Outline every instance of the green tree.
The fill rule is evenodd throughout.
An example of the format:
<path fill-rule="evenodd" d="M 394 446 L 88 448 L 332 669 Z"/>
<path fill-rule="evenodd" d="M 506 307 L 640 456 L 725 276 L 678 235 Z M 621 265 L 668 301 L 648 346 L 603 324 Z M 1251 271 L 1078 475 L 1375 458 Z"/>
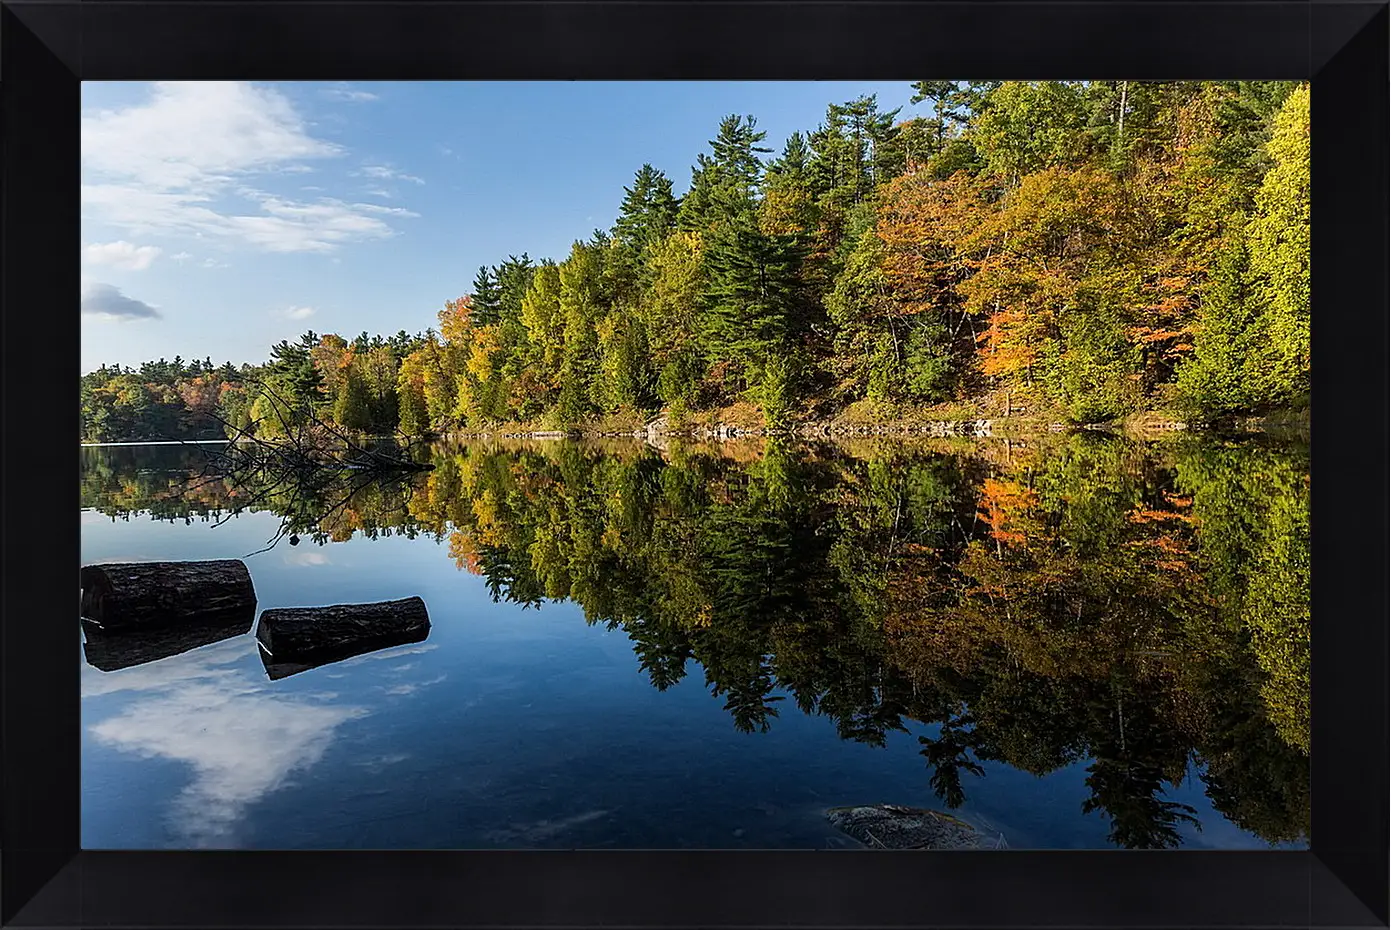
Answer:
<path fill-rule="evenodd" d="M 741 390 L 761 381 L 763 367 L 772 357 L 785 356 L 791 348 L 790 339 L 794 333 L 800 253 L 793 237 L 765 235 L 750 223 L 726 226 L 713 235 L 704 257 L 709 270 L 706 298 L 710 310 L 705 320 L 703 353 L 711 359 L 732 361 L 737 367 L 734 386 Z"/>
<path fill-rule="evenodd" d="M 1205 287 L 1191 359 L 1179 370 L 1177 384 L 1180 396 L 1186 406 L 1201 417 L 1228 417 L 1252 409 L 1261 399 L 1260 387 L 1256 377 L 1264 341 L 1259 308 L 1251 293 L 1248 251 L 1244 236 L 1237 234 L 1221 254 L 1215 273 Z"/>
<path fill-rule="evenodd" d="M 499 286 L 497 269 L 481 266 L 473 282 L 473 291 L 471 295 L 472 321 L 474 325 L 480 327 L 494 324 L 499 320 L 501 309 L 501 290 Z"/>
<path fill-rule="evenodd" d="M 988 170 L 1002 177 L 1012 186 L 1017 186 L 1023 176 L 1046 167 L 1070 164 L 1080 155 L 1086 111 L 1080 82 L 1050 81 L 1005 81 L 989 93 L 989 105 L 973 119 L 971 131 L 973 145 L 980 153 Z"/>
<path fill-rule="evenodd" d="M 683 198 L 678 215 L 679 228 L 689 231 L 705 232 L 720 224 L 743 221 L 754 216 L 763 170 L 760 156 L 772 150 L 760 145 L 767 133 L 756 130 L 756 119 L 752 116 L 729 115 L 721 121 L 716 138 L 710 141 L 712 155 L 699 154 L 689 193 Z"/>
<path fill-rule="evenodd" d="M 333 416 L 336 423 L 349 430 L 364 432 L 370 429 L 373 424 L 370 395 L 362 377 L 356 366 L 350 366 L 345 373 L 343 385 L 335 402 Z"/>
<path fill-rule="evenodd" d="M 648 251 L 675 229 L 679 204 L 673 193 L 671 180 L 649 164 L 644 164 L 637 172 L 632 186 L 624 189 L 624 196 L 613 232 L 614 236 L 639 256 Z"/>
<path fill-rule="evenodd" d="M 1256 194 L 1256 211 L 1249 228 L 1251 267 L 1264 308 L 1264 326 L 1268 347 L 1264 385 L 1269 401 L 1289 402 L 1307 393 L 1309 372 L 1310 215 L 1309 86 L 1302 83 L 1285 101 L 1274 119 L 1268 151 L 1273 164 Z"/>

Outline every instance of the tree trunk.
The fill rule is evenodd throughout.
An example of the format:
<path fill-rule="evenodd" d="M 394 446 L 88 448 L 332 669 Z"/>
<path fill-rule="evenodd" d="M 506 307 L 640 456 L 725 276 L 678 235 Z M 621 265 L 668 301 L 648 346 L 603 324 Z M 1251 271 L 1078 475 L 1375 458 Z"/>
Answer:
<path fill-rule="evenodd" d="M 426 605 L 419 596 L 397 600 L 374 603 L 266 610 L 261 614 L 256 633 L 268 671 L 273 678 L 380 649 L 425 640 L 431 628 Z"/>
<path fill-rule="evenodd" d="M 1118 126 L 1118 151 L 1124 148 L 1124 130 L 1128 91 L 1128 81 L 1121 81 L 1121 87 L 1120 108 Z"/>
<path fill-rule="evenodd" d="M 204 561 L 90 564 L 81 569 L 81 616 L 108 630 L 161 626 L 191 619 L 255 609 L 256 597 L 249 571 L 240 559 Z"/>
<path fill-rule="evenodd" d="M 255 608 L 253 604 L 224 613 L 200 616 L 174 626 L 108 631 L 87 620 L 82 624 L 85 637 L 84 654 L 88 664 L 104 672 L 110 672 L 163 659 L 201 647 L 250 633 L 255 617 Z"/>

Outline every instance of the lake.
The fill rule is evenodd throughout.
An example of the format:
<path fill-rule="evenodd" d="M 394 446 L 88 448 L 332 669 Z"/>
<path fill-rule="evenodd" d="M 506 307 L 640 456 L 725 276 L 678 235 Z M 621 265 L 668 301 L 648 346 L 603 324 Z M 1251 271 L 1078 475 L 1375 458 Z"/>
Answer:
<path fill-rule="evenodd" d="M 273 678 L 250 629 L 224 631 L 177 655 L 156 633 L 138 634 L 118 662 L 78 639 L 82 694 L 82 839 L 84 848 L 820 848 L 857 846 L 825 818 L 828 807 L 886 803 L 947 810 L 1010 848 L 1307 848 L 1309 824 L 1309 450 L 1299 442 L 1178 436 L 1149 443 L 1087 431 L 1017 440 L 868 440 L 818 444 L 749 440 L 656 449 L 637 440 L 441 443 L 416 452 L 436 467 L 409 480 L 307 499 L 280 489 L 197 479 L 205 452 L 181 445 L 82 448 L 82 562 L 246 558 L 261 609 L 423 597 L 432 623 L 428 638 Z"/>

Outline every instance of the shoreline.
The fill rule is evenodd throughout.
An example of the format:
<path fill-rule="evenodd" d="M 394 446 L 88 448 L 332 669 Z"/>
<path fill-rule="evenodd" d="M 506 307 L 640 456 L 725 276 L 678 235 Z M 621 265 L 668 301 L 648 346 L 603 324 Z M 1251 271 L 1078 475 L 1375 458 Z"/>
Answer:
<path fill-rule="evenodd" d="M 813 420 L 778 429 L 743 422 L 707 422 L 671 428 L 665 416 L 655 417 L 642 426 L 608 427 L 601 423 L 566 429 L 529 429 L 521 423 L 503 424 L 491 430 L 457 430 L 414 437 L 431 441 L 562 440 L 629 439 L 661 446 L 673 441 L 718 442 L 772 437 L 799 440 L 875 437 L 898 438 L 988 438 L 1019 439 L 1080 432 L 1101 432 L 1141 439 L 1155 439 L 1181 432 L 1199 435 L 1272 435 L 1309 440 L 1309 409 L 1277 410 L 1264 416 L 1248 416 L 1217 426 L 1189 423 L 1164 412 L 1142 411 L 1114 421 L 1084 424 L 1029 417 L 969 417 L 954 419 L 895 419 L 879 421 L 862 421 L 841 419 Z M 143 440 L 112 442 L 81 442 L 80 447 L 227 444 L 233 440 Z"/>
<path fill-rule="evenodd" d="M 461 441 L 504 439 L 544 440 L 635 439 L 650 442 L 683 441 L 720 442 L 741 439 L 772 437 L 803 439 L 871 437 L 976 438 L 1025 438 L 1050 434 L 1101 432 L 1138 438 L 1156 438 L 1181 432 L 1199 435 L 1272 434 L 1307 434 L 1309 428 L 1292 428 L 1283 423 L 1252 418 L 1221 429 L 1193 426 L 1182 420 L 1148 417 L 1143 420 L 1090 424 L 1075 424 L 1000 418 L 964 420 L 937 420 L 902 423 L 854 424 L 820 421 L 777 430 L 760 427 L 747 427 L 724 424 L 671 430 L 662 428 L 613 429 L 575 428 L 568 430 L 530 430 L 504 427 L 496 430 L 456 431 L 438 434 L 438 440 Z"/>

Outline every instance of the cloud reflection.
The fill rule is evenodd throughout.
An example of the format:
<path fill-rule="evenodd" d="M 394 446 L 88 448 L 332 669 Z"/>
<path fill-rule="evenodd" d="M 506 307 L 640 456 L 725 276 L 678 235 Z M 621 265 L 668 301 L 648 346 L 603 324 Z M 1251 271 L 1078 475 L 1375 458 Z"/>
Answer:
<path fill-rule="evenodd" d="M 131 753 L 186 762 L 193 768 L 194 780 L 175 798 L 170 813 L 172 833 L 192 847 L 236 847 L 236 827 L 247 807 L 285 784 L 293 773 L 308 769 L 322 758 L 341 724 L 368 715 L 366 707 L 315 703 L 334 694 L 295 695 L 271 690 L 248 672 L 243 659 L 255 643 L 247 636 L 166 660 L 113 673 L 83 669 L 83 698 L 123 691 L 154 692 L 153 696 L 139 698 L 116 715 L 91 725 L 90 730 L 101 742 Z"/>

